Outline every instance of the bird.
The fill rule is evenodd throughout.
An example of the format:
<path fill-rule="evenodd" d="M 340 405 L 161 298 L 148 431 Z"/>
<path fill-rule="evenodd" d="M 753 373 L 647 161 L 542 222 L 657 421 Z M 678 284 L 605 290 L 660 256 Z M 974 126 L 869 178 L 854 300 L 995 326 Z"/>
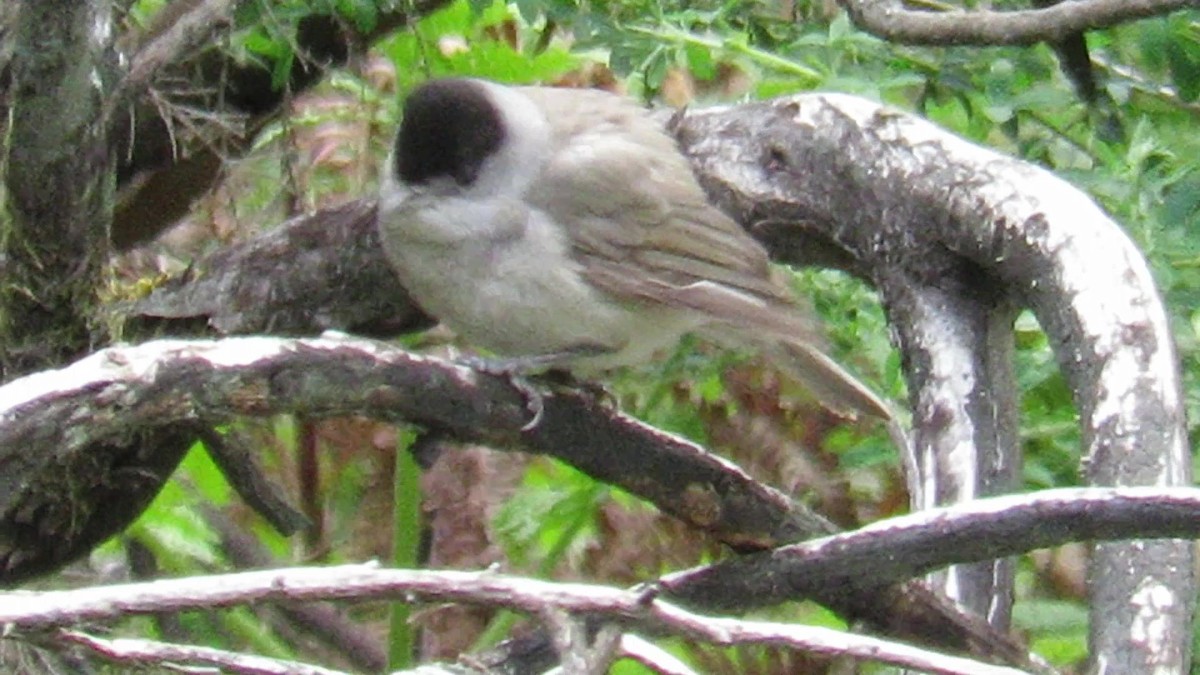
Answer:
<path fill-rule="evenodd" d="M 854 418 L 861 414 L 890 421 L 894 414 L 884 401 L 823 351 L 820 325 L 792 297 L 761 244 L 710 202 L 675 141 L 647 111 L 629 98 L 603 91 L 508 85 L 472 78 L 445 78 L 426 81 L 408 93 L 391 153 L 381 174 L 377 227 L 384 255 L 417 305 L 473 345 L 499 355 L 587 377 L 650 361 L 690 332 L 728 348 L 755 348 L 804 385 L 831 411 Z"/>

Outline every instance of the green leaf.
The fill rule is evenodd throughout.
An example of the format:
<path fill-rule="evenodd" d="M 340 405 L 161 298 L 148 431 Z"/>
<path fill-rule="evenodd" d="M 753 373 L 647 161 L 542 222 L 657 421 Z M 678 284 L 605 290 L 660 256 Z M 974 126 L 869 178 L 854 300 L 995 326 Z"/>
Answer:
<path fill-rule="evenodd" d="M 1181 98 L 1187 101 L 1195 101 L 1200 95 L 1200 49 L 1196 45 L 1183 40 L 1167 42 L 1165 54 L 1170 71 Z"/>
<path fill-rule="evenodd" d="M 359 31 L 366 33 L 372 31 L 378 23 L 379 10 L 374 0 L 336 0 L 336 9 L 339 15 L 351 21 Z"/>
<path fill-rule="evenodd" d="M 712 50 L 697 44 L 690 43 L 685 45 L 684 52 L 687 67 L 696 78 L 703 80 L 712 79 L 716 73 L 716 65 L 713 57 Z"/>
<path fill-rule="evenodd" d="M 510 558 L 518 568 L 537 565 L 543 574 L 548 574 L 564 555 L 584 544 L 598 508 L 607 497 L 607 486 L 564 464 L 547 460 L 532 463 L 526 472 L 523 489 L 507 502 L 497 515 L 495 525 Z"/>
<path fill-rule="evenodd" d="M 509 83 L 522 84 L 539 82 L 552 79 L 576 66 L 579 59 L 562 48 L 552 47 L 534 57 L 518 52 L 505 42 L 497 41 L 474 42 L 467 51 L 456 54 L 446 61 L 453 73 L 486 78 Z"/>
<path fill-rule="evenodd" d="M 425 37 L 429 39 L 435 39 L 447 34 L 465 35 L 471 31 L 475 24 L 475 20 L 478 15 L 472 8 L 470 2 L 463 0 L 456 0 L 435 12 L 424 17 L 417 23 L 417 30 Z"/>
<path fill-rule="evenodd" d="M 400 89 L 405 90 L 430 77 L 463 76 L 480 77 L 508 83 L 537 83 L 555 79 L 579 64 L 580 58 L 556 43 L 536 55 L 520 50 L 489 33 L 488 28 L 516 18 L 512 9 L 502 2 L 489 2 L 477 12 L 468 0 L 458 0 L 424 18 L 409 32 L 396 35 L 382 44 L 381 48 L 396 64 Z M 461 42 L 463 48 L 446 54 L 439 50 L 439 40 L 452 39 Z M 528 25 L 521 25 L 521 31 L 530 32 Z M 535 39 L 525 39 L 524 44 L 533 44 Z"/>

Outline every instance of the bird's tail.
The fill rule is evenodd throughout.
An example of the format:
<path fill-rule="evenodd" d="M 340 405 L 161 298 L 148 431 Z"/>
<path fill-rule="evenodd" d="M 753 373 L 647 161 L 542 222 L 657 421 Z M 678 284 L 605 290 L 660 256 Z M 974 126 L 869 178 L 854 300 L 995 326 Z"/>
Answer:
<path fill-rule="evenodd" d="M 895 416 L 889 405 L 856 377 L 813 344 L 799 341 L 783 340 L 765 346 L 764 351 L 780 369 L 809 389 L 818 399 L 832 411 L 852 417 L 864 415 L 887 421 L 893 420 Z"/>
<path fill-rule="evenodd" d="M 865 416 L 879 419 L 906 464 L 910 465 L 911 451 L 910 440 L 904 425 L 887 402 L 813 343 L 797 340 L 784 340 L 761 344 L 760 351 L 781 371 L 804 386 L 829 410 L 850 418 Z"/>
<path fill-rule="evenodd" d="M 745 329 L 736 329 L 727 325 L 710 325 L 702 331 L 706 337 L 728 348 L 742 348 L 751 347 L 767 358 L 770 362 L 807 389 L 828 409 L 843 416 L 854 418 L 864 415 L 889 422 L 896 418 L 888 404 L 857 378 L 830 357 L 812 340 L 804 338 L 787 339 L 769 331 L 756 335 Z"/>

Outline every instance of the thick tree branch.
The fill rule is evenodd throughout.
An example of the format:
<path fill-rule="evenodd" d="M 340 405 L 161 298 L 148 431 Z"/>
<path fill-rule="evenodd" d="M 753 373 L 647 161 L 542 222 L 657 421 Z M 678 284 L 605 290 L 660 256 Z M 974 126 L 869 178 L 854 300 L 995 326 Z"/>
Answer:
<path fill-rule="evenodd" d="M 108 81 L 113 75 L 113 25 L 109 0 L 51 0 L 17 5 L 12 67 L 14 80 L 11 137 L 7 139 L 7 205 L 12 216 L 1 239 L 4 283 L 0 287 L 0 380 L 77 358 L 103 337 L 90 322 L 108 253 L 108 230 L 113 210 L 112 154 L 107 127 L 98 123 Z"/>
<path fill-rule="evenodd" d="M 228 247 L 199 262 L 182 277 L 170 281 L 137 305 L 135 319 L 126 330 L 139 338 L 162 331 L 172 335 L 201 334 L 242 334 L 311 335 L 331 328 L 363 335 L 392 336 L 432 325 L 432 321 L 413 304 L 384 259 L 375 226 L 375 202 L 359 201 L 294 219 L 243 244 Z"/>
<path fill-rule="evenodd" d="M 711 195 L 733 215 L 765 236 L 779 258 L 793 262 L 834 264 L 870 280 L 882 296 L 891 324 L 896 327 L 912 401 L 917 452 L 945 469 L 915 478 L 929 490 L 971 496 L 990 492 L 985 471 L 1011 472 L 1016 460 L 1016 431 L 1010 414 L 979 404 L 1011 385 L 1011 335 L 989 319 L 1011 302 L 1030 307 L 1045 329 L 1079 408 L 1089 480 L 1098 485 L 1188 485 L 1191 481 L 1177 363 L 1166 314 L 1143 257 L 1122 230 L 1083 193 L 1047 171 L 969 143 L 915 117 L 853 97 L 816 94 L 723 110 L 696 111 L 680 122 L 680 140 Z M 1191 543 L 1161 541 L 1103 545 L 1093 559 L 1093 647 L 1096 655 L 1123 672 L 1142 672 L 1156 668 L 1186 669 L 1194 600 Z M 960 476 L 957 486 L 940 485 L 937 474 Z M 1150 615 L 1157 622 L 1153 631 L 1144 625 Z"/>
<path fill-rule="evenodd" d="M 1134 20 L 1164 14 L 1195 5 L 1194 0 L 1072 0 L 1041 9 L 1017 11 L 961 10 L 942 12 L 906 9 L 896 0 L 838 0 L 858 27 L 889 42 L 934 45 L 1023 45 L 1060 41 L 1075 33 L 1113 26 Z"/>
<path fill-rule="evenodd" d="M 26 377 L 0 389 L 0 446 L 27 449 L 0 457 L 0 514 L 23 513 L 26 500 L 36 499 L 33 477 L 94 454 L 93 445 L 124 437 L 141 429 L 224 421 L 235 416 L 259 416 L 292 411 L 314 417 L 363 414 L 390 421 L 416 423 L 459 440 L 512 447 L 563 457 L 602 480 L 628 487 L 673 514 L 708 531 L 733 546 L 758 549 L 833 531 L 827 522 L 794 506 L 786 496 L 756 483 L 736 467 L 689 442 L 607 409 L 587 395 L 564 392 L 545 395 L 543 421 L 532 430 L 522 431 L 529 418 L 524 397 L 504 376 L 481 374 L 465 366 L 413 354 L 376 342 L 335 338 L 298 340 L 262 337 L 209 341 L 163 341 L 103 350 L 67 368 Z"/>

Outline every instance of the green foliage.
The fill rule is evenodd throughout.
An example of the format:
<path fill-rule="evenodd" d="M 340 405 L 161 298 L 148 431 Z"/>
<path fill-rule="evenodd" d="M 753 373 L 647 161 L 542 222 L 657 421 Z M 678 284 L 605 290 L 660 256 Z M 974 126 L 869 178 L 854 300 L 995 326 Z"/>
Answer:
<path fill-rule="evenodd" d="M 1014 626 L 1035 636 L 1030 647 L 1055 666 L 1066 667 L 1081 661 L 1087 657 L 1086 643 L 1088 627 L 1087 609 L 1079 603 L 1048 599 L 1036 599 L 1018 603 L 1014 608 Z"/>
<path fill-rule="evenodd" d="M 506 504 L 497 516 L 495 524 L 499 538 L 506 548 L 506 557 L 516 569 L 535 571 L 540 575 L 550 575 L 565 558 L 580 554 L 594 535 L 594 523 L 597 509 L 609 496 L 608 488 L 575 469 L 557 462 L 541 461 L 532 464 L 525 474 L 524 485 Z"/>
<path fill-rule="evenodd" d="M 473 76 L 514 83 L 531 83 L 552 79 L 566 72 L 579 63 L 579 58 L 560 45 L 553 45 L 539 51 L 528 45 L 536 44 L 535 34 L 529 25 L 520 25 L 521 48 L 490 36 L 488 31 L 514 18 L 505 4 L 496 2 L 478 6 L 465 0 L 456 0 L 443 8 L 421 19 L 411 31 L 397 33 L 381 43 L 379 48 L 396 63 L 399 89 L 406 90 L 430 77 L 459 76 Z"/>
<path fill-rule="evenodd" d="M 1157 76 L 1169 75 L 1183 100 L 1193 102 L 1200 98 L 1200 28 L 1194 16 L 1181 13 L 1163 20 L 1151 22 L 1137 33 L 1136 39 L 1143 65 Z"/>
<path fill-rule="evenodd" d="M 201 444 L 197 443 L 189 451 L 180 469 L 181 478 L 168 483 L 138 520 L 126 531 L 125 536 L 136 539 L 156 554 L 161 565 L 165 563 L 180 570 L 187 570 L 196 565 L 212 565 L 223 558 L 218 546 L 219 536 L 195 508 L 196 497 L 213 506 L 227 505 L 231 493 L 229 487 Z"/>

